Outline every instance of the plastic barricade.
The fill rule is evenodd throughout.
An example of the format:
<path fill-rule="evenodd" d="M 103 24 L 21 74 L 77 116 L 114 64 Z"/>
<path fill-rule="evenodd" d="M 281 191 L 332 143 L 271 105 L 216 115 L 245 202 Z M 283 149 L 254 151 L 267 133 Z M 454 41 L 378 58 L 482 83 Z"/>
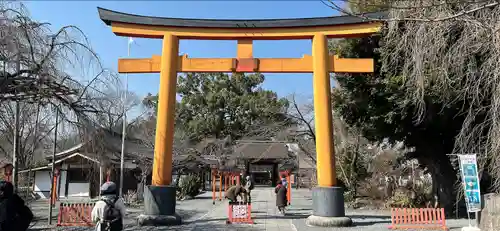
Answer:
<path fill-rule="evenodd" d="M 57 226 L 78 226 L 83 227 L 94 226 L 91 219 L 91 213 L 95 203 L 60 203 L 59 210 Z"/>
<path fill-rule="evenodd" d="M 449 230 L 446 226 L 446 219 L 445 217 L 444 208 L 391 208 L 391 226 L 388 227 L 393 230 L 398 229 L 422 229 Z"/>
<path fill-rule="evenodd" d="M 229 224 L 238 223 L 242 223 L 253 224 L 253 221 L 251 217 L 251 203 L 235 202 L 230 202 L 228 208 L 228 219 L 226 223 Z"/>

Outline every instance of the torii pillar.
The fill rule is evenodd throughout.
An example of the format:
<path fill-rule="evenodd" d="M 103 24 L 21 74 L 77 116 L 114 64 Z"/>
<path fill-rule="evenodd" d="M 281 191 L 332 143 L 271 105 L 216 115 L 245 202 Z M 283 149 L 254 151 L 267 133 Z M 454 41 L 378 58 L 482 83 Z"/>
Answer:
<path fill-rule="evenodd" d="M 160 73 L 160 83 L 152 184 L 145 192 L 145 210 L 138 224 L 180 224 L 180 218 L 175 213 L 175 188 L 170 185 L 172 178 L 172 160 L 177 72 L 222 72 L 226 73 L 239 72 L 284 73 L 313 73 L 314 101 L 315 113 L 318 186 L 313 191 L 313 215 L 306 220 L 309 225 L 322 226 L 348 226 L 352 224 L 351 219 L 345 216 L 343 189 L 337 186 L 335 170 L 335 160 L 331 104 L 330 99 L 330 73 L 366 73 L 374 71 L 373 59 L 346 59 L 329 55 L 327 39 L 367 36 L 380 30 L 381 23 L 366 20 L 353 16 L 283 20 L 214 20 L 147 17 L 122 13 L 98 8 L 100 17 L 106 24 L 111 26 L 113 32 L 120 36 L 163 39 L 162 55 L 146 59 L 119 59 L 119 73 Z M 291 39 L 312 39 L 312 56 L 305 55 L 301 58 L 253 58 L 253 40 L 289 40 Z M 187 55 L 178 56 L 180 39 L 237 40 L 237 58 L 188 58 Z M 376 13 L 364 15 L 368 18 L 381 17 Z"/>

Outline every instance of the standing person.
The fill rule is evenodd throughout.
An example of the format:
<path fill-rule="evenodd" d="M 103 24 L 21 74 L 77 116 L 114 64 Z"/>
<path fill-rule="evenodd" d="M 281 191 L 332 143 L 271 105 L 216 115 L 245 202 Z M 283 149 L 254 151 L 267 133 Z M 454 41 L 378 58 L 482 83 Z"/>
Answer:
<path fill-rule="evenodd" d="M 252 203 L 251 202 L 251 189 L 252 191 L 254 187 L 254 183 L 253 181 L 249 175 L 246 176 L 246 181 L 245 188 L 247 192 L 248 196 L 248 202 Z"/>
<path fill-rule="evenodd" d="M 284 215 L 285 215 L 285 208 L 287 204 L 287 188 L 283 185 L 282 181 L 278 181 L 275 189 L 276 197 L 276 205 L 281 213 Z"/>
<path fill-rule="evenodd" d="M 0 181 L 0 231 L 26 231 L 28 228 L 34 216 L 31 210 L 24 204 L 24 200 L 14 193 L 14 188 L 11 182 L 4 181 Z"/>
<path fill-rule="evenodd" d="M 101 200 L 96 203 L 91 213 L 92 221 L 96 223 L 96 231 L 119 231 L 123 230 L 123 219 L 126 214 L 126 208 L 122 199 L 117 196 L 117 188 L 115 182 L 105 182 L 101 187 Z"/>

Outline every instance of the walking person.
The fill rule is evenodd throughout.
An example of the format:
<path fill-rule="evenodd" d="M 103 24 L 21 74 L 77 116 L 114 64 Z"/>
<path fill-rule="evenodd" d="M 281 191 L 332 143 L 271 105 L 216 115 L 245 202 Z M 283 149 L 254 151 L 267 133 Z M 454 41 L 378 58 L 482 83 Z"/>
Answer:
<path fill-rule="evenodd" d="M 284 215 L 285 215 L 285 208 L 287 205 L 287 188 L 283 185 L 282 181 L 278 181 L 275 189 L 276 197 L 276 206 L 277 206 L 280 213 Z"/>
<path fill-rule="evenodd" d="M 26 231 L 34 217 L 32 211 L 25 205 L 24 200 L 14 193 L 14 188 L 11 182 L 4 181 L 0 181 L 0 231 Z"/>
<path fill-rule="evenodd" d="M 113 182 L 105 182 L 101 187 L 101 200 L 96 203 L 91 213 L 92 221 L 96 223 L 96 231 L 123 231 L 123 220 L 126 214 L 126 208 L 122 199 L 118 197 L 116 184 Z"/>

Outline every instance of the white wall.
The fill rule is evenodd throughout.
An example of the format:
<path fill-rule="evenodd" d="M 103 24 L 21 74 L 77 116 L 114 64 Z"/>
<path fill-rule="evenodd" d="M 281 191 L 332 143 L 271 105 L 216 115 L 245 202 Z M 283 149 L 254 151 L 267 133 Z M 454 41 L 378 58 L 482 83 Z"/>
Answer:
<path fill-rule="evenodd" d="M 34 193 L 38 195 L 41 199 L 46 199 L 50 198 L 50 194 L 52 181 L 53 180 L 50 176 L 52 171 L 46 170 L 35 171 L 35 186 Z M 59 190 L 57 197 L 61 198 L 65 197 L 66 192 L 65 187 L 65 185 L 67 177 L 67 172 L 63 171 L 61 171 L 60 180 L 58 179 L 56 183 L 56 189 L 60 189 Z"/>
<path fill-rule="evenodd" d="M 68 197 L 90 197 L 90 193 L 89 191 L 90 187 L 90 183 L 69 183 L 68 186 Z"/>
<path fill-rule="evenodd" d="M 34 193 L 38 195 L 41 199 L 46 199 L 50 197 L 51 183 L 50 175 L 50 171 L 42 170 L 35 172 L 35 182 Z"/>
<path fill-rule="evenodd" d="M 138 167 L 137 164 L 133 163 L 130 161 L 125 161 L 124 164 L 124 168 L 129 169 L 134 169 Z"/>

